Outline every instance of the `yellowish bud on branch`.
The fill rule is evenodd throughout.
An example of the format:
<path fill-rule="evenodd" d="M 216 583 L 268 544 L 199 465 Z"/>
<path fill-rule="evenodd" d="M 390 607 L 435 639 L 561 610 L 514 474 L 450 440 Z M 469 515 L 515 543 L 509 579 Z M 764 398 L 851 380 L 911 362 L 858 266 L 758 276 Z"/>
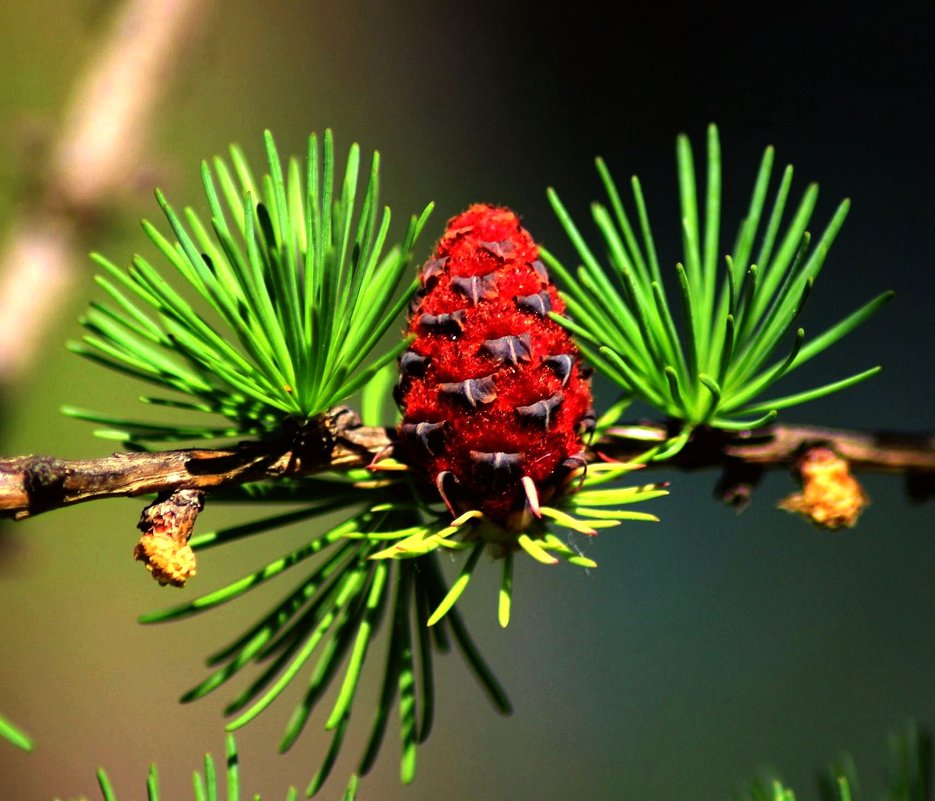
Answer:
<path fill-rule="evenodd" d="M 789 496 L 778 504 L 780 508 L 803 515 L 818 527 L 828 529 L 835 529 L 854 526 L 869 499 L 861 486 L 851 473 L 848 461 L 826 446 L 816 446 L 808 449 L 798 461 L 797 469 L 802 485 L 802 491 Z"/>
<path fill-rule="evenodd" d="M 203 509 L 204 493 L 198 490 L 177 490 L 167 495 L 160 495 L 157 500 L 143 511 L 138 527 L 144 533 L 134 550 L 134 557 L 143 563 L 160 585 L 184 586 L 187 580 L 196 574 L 196 562 L 194 553 L 188 544 L 198 513 Z"/>

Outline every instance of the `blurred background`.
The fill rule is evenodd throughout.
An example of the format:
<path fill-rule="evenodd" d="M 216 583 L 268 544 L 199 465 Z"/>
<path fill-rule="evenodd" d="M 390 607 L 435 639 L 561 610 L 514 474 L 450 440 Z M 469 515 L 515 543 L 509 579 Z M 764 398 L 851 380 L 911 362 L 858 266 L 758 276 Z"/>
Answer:
<path fill-rule="evenodd" d="M 618 6 L 613 16 L 582 3 L 548 13 L 542 3 L 400 1 L 143 3 L 114 33 L 123 2 L 6 3 L 0 11 L 0 239 L 10 292 L 21 226 L 40 210 L 72 211 L 64 269 L 29 287 L 29 269 L 12 285 L 31 288 L 13 307 L 49 317 L 15 352 L 36 351 L 4 378 L 1 451 L 87 458 L 110 452 L 88 426 L 60 416 L 64 402 L 134 416 L 140 387 L 66 353 L 64 342 L 81 334 L 76 319 L 96 293 L 87 252 L 98 249 L 120 264 L 146 245 L 137 221 L 159 216 L 151 188 L 161 186 L 174 204 L 201 208 L 198 164 L 238 141 L 259 164 L 263 128 L 273 129 L 282 152 L 302 153 L 307 133 L 331 127 L 342 152 L 353 141 L 383 157 L 383 197 L 400 221 L 432 199 L 438 204 L 418 254 L 424 259 L 448 218 L 475 200 L 511 205 L 540 242 L 573 260 L 544 195 L 551 184 L 581 221 L 600 190 L 592 159 L 603 154 L 619 181 L 640 174 L 664 265 L 673 266 L 680 250 L 674 158 L 675 135 L 691 134 L 699 161 L 706 123 L 719 123 L 724 157 L 724 239 L 731 239 L 745 208 L 763 146 L 776 145 L 778 163 L 796 165 L 795 197 L 814 179 L 822 185 L 815 227 L 824 225 L 844 196 L 854 205 L 813 293 L 804 326 L 819 331 L 883 289 L 896 289 L 897 299 L 847 340 L 785 381 L 789 393 L 881 363 L 885 372 L 861 387 L 786 413 L 786 421 L 865 429 L 935 430 L 932 325 L 935 218 L 932 108 L 935 70 L 931 14 L 878 7 L 873 16 L 797 14 L 769 6 L 770 21 L 757 27 L 743 12 L 705 3 L 693 12 Z M 886 771 L 886 736 L 910 719 L 935 726 L 935 505 L 910 504 L 899 477 L 866 476 L 872 503 L 855 530 L 824 534 L 773 507 L 793 486 L 786 475 L 770 475 L 742 516 L 712 500 L 715 474 L 671 474 L 672 496 L 653 507 L 664 522 L 609 531 L 585 545 L 598 570 L 548 569 L 519 560 L 512 625 L 502 632 L 495 621 L 496 570 L 482 571 L 461 603 L 482 650 L 509 691 L 516 712 L 502 720 L 489 708 L 464 665 L 454 656 L 438 660 L 438 719 L 411 787 L 398 784 L 398 748 L 392 730 L 361 799 L 726 799 L 761 772 L 775 770 L 809 799 L 816 774 L 845 750 L 855 757 L 869 798 Z M 182 707 L 175 699 L 204 676 L 203 659 L 283 592 L 283 587 L 185 623 L 142 628 L 136 615 L 202 593 L 251 571 L 302 538 L 300 530 L 206 553 L 188 590 L 160 589 L 131 558 L 141 502 L 113 499 L 0 527 L 0 710 L 34 735 L 37 750 L 26 755 L 0 741 L 0 795 L 5 799 L 98 798 L 94 770 L 105 765 L 121 799 L 143 798 L 147 765 L 158 761 L 165 799 L 191 798 L 190 773 L 206 750 L 222 753 L 222 696 Z M 319 714 L 288 756 L 274 754 L 292 706 L 287 699 L 238 734 L 244 791 L 274 801 L 311 778 L 328 746 Z M 326 798 L 338 797 L 368 732 L 367 699 L 378 691 L 373 667 Z M 85 82 L 110 52 L 122 53 L 105 77 L 101 99 Z M 136 129 L 107 129 L 133 111 L 109 102 L 124 96 L 141 102 Z M 232 512 L 209 506 L 199 529 L 230 521 Z M 104 156 L 85 173 L 68 171 L 97 148 Z M 68 140 L 87 112 L 89 140 Z"/>

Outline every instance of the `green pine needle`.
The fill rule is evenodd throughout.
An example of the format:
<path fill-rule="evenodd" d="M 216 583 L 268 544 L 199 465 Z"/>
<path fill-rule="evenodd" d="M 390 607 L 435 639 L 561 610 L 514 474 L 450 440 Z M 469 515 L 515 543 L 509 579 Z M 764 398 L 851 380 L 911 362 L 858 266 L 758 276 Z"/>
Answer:
<path fill-rule="evenodd" d="M 234 738 L 228 734 L 226 745 L 226 795 L 219 788 L 214 760 L 210 754 L 205 754 L 203 773 L 196 771 L 193 776 L 193 789 L 195 801 L 240 801 L 239 756 Z M 163 801 L 159 787 L 158 772 L 155 765 L 151 765 L 147 777 L 147 801 Z M 97 778 L 103 801 L 117 801 L 117 795 L 105 770 L 101 767 L 97 772 Z M 297 794 L 295 788 L 290 788 L 286 795 L 286 801 L 297 801 Z M 261 795 L 253 795 L 253 801 L 262 801 Z M 347 801 L 353 801 L 354 796 L 350 795 Z"/>
<path fill-rule="evenodd" d="M 671 301 L 664 287 L 646 208 L 638 180 L 631 182 L 638 224 L 632 225 L 607 166 L 599 158 L 596 165 L 610 205 L 592 204 L 592 214 L 610 270 L 604 268 L 552 188 L 548 197 L 582 264 L 573 272 L 548 250 L 542 256 L 566 288 L 562 294 L 574 322 L 557 314 L 552 317 L 577 337 L 587 358 L 631 399 L 640 399 L 689 429 L 703 424 L 733 430 L 764 424 L 779 410 L 849 387 L 877 372 L 872 369 L 813 389 L 767 401 L 759 400 L 761 393 L 804 362 L 822 352 L 867 319 L 891 298 L 891 293 L 882 294 L 811 340 L 796 325 L 812 286 L 845 219 L 850 204 L 843 202 L 814 244 L 808 230 L 817 201 L 817 185 L 809 185 L 784 231 L 782 227 L 792 180 L 792 167 L 785 169 L 767 214 L 767 199 L 774 158 L 772 147 L 764 153 L 749 205 L 729 253 L 721 242 L 722 178 L 720 144 L 715 125 L 707 129 L 707 166 L 703 192 L 699 193 L 692 151 L 688 138 L 680 135 L 676 146 L 682 227 L 683 259 L 675 268 L 683 318 L 681 334 L 673 319 Z M 792 348 L 777 362 L 773 356 L 792 335 Z"/>
<path fill-rule="evenodd" d="M 370 504 L 294 550 L 234 582 L 178 607 L 142 617 L 146 624 L 191 616 L 231 601 L 290 570 L 314 561 L 284 597 L 236 638 L 208 659 L 214 670 L 181 699 L 189 702 L 216 691 L 250 666 L 258 669 L 257 676 L 228 704 L 227 713 L 235 715 L 227 730 L 243 727 L 267 709 L 303 672 L 309 675 L 306 693 L 298 702 L 281 740 L 281 750 L 293 747 L 329 687 L 339 688 L 324 727 L 332 732 L 332 742 L 307 792 L 316 793 L 327 779 L 341 750 L 367 660 L 383 627 L 388 630 L 383 685 L 369 741 L 354 777 L 364 776 L 373 766 L 393 707 L 399 704 L 402 748 L 400 770 L 404 781 L 411 781 L 415 770 L 417 745 L 429 734 L 433 713 L 432 645 L 427 633 L 431 615 L 450 593 L 432 552 L 411 560 L 373 559 L 388 541 L 419 529 L 420 507 L 399 499 L 406 496 L 405 483 L 391 482 L 391 486 L 356 490 L 357 505 L 370 499 Z M 315 485 L 325 478 L 296 483 L 306 491 L 310 507 L 205 534 L 190 541 L 197 551 L 320 514 L 330 507 L 320 500 L 331 491 Z M 478 654 L 455 610 L 434 625 L 436 649 L 453 639 L 497 708 L 506 712 L 510 707 L 496 679 Z"/>
<path fill-rule="evenodd" d="M 478 543 L 473 549 L 460 574 L 448 592 L 427 621 L 427 625 L 432 626 L 442 619 L 458 600 L 466 588 L 483 550 L 483 543 Z"/>
<path fill-rule="evenodd" d="M 93 259 L 105 272 L 97 279 L 110 301 L 94 302 L 82 321 L 87 331 L 82 342 L 69 345 L 76 353 L 171 393 L 146 399 L 148 403 L 220 415 L 230 421 L 227 426 L 125 421 L 68 407 L 65 413 L 110 427 L 103 435 L 133 442 L 161 442 L 263 434 L 277 429 L 285 417 L 307 420 L 318 417 L 365 385 L 407 345 L 403 342 L 376 358 L 371 354 L 402 311 L 417 282 L 403 280 L 414 248 L 433 206 L 412 217 L 401 244 L 388 247 L 391 210 L 379 207 L 379 155 L 374 153 L 362 198 L 357 193 L 361 161 L 358 145 L 350 147 L 342 182 L 336 182 L 334 145 L 330 130 L 321 141 L 311 135 L 304 170 L 294 158 L 284 167 L 271 134 L 264 135 L 268 172 L 256 181 L 240 149 L 232 146 L 230 166 L 219 157 L 201 170 L 210 219 L 207 225 L 191 208 L 178 213 L 159 191 L 156 196 L 172 234 L 168 237 L 147 221 L 143 229 L 160 252 L 168 269 L 155 267 L 138 255 L 126 271 L 96 253 Z"/>
<path fill-rule="evenodd" d="M 506 532 L 476 510 L 470 511 L 449 522 L 447 514 L 442 509 L 419 525 L 402 527 L 396 530 L 381 528 L 370 533 L 369 538 L 376 548 L 369 558 L 379 560 L 421 558 L 440 549 L 470 552 L 459 576 L 428 618 L 428 625 L 434 625 L 448 614 L 467 587 L 484 547 L 488 546 L 493 557 L 506 557 L 498 602 L 498 619 L 503 627 L 509 622 L 512 594 L 512 543 L 534 560 L 544 565 L 554 565 L 563 560 L 573 565 L 588 568 L 596 567 L 597 563 L 579 553 L 556 533 L 556 527 L 593 537 L 599 529 L 616 527 L 625 521 L 658 521 L 654 514 L 624 510 L 619 507 L 668 495 L 662 485 L 606 488 L 606 484 L 622 479 L 640 465 L 630 463 L 594 463 L 580 468 L 569 478 L 571 489 L 551 506 L 538 507 L 539 517 L 533 517 L 526 531 L 518 533 Z M 654 448 L 644 455 L 649 457 L 668 442 Z"/>
<path fill-rule="evenodd" d="M 588 569 L 597 565 L 558 533 L 563 530 L 588 535 L 626 521 L 655 521 L 654 515 L 625 508 L 667 494 L 657 485 L 618 487 L 617 481 L 633 472 L 636 465 L 595 463 L 570 474 L 568 493 L 541 507 L 525 533 L 506 532 L 473 510 L 452 521 L 437 499 L 427 503 L 411 479 L 394 471 L 384 482 L 361 470 L 343 477 L 321 476 L 286 482 L 268 482 L 226 491 L 227 500 L 277 500 L 303 504 L 288 511 L 199 535 L 189 542 L 197 552 L 308 520 L 331 511 L 343 510 L 344 517 L 288 552 L 232 582 L 178 606 L 141 617 L 146 624 L 187 618 L 241 598 L 248 592 L 288 573 L 297 576 L 280 600 L 209 658 L 210 673 L 181 698 L 187 702 L 208 696 L 251 668 L 255 674 L 227 705 L 229 732 L 249 724 L 275 703 L 303 674 L 308 676 L 305 693 L 297 702 L 280 743 L 281 751 L 293 747 L 331 686 L 337 691 L 323 724 L 333 738 L 307 791 L 316 793 L 328 778 L 344 743 L 366 666 L 384 629 L 382 686 L 368 742 L 354 776 L 361 777 L 372 768 L 394 707 L 400 711 L 400 774 L 405 782 L 414 778 L 417 747 L 428 735 L 434 715 L 433 651 L 445 651 L 453 641 L 499 712 L 509 712 L 507 697 L 469 637 L 456 607 L 484 553 L 505 559 L 496 613 L 502 627 L 509 622 L 513 592 L 513 550 L 520 551 L 547 565 L 562 561 Z M 448 586 L 438 563 L 438 550 L 468 551 L 459 576 Z"/>
<path fill-rule="evenodd" d="M 919 733 L 914 725 L 910 725 L 889 738 L 890 759 L 889 784 L 885 795 L 870 796 L 861 794 L 855 768 L 851 759 L 846 756 L 832 766 L 820 786 L 820 797 L 829 801 L 857 801 L 861 798 L 884 797 L 889 801 L 928 801 L 931 797 L 931 743 L 929 735 Z M 769 778 L 755 782 L 741 794 L 734 796 L 734 801 L 796 801 L 797 795 L 779 779 Z"/>
<path fill-rule="evenodd" d="M 890 801 L 929 801 L 931 786 L 931 742 L 927 735 L 920 733 L 911 725 L 900 733 L 892 735 L 889 740 L 890 754 L 889 784 L 886 797 Z M 195 771 L 193 779 L 195 801 L 237 801 L 240 797 L 239 756 L 234 738 L 228 734 L 226 748 L 226 796 L 221 793 L 214 759 L 207 753 L 204 759 L 203 772 Z M 833 801 L 856 801 L 861 797 L 855 769 L 850 759 L 846 757 L 832 767 L 821 787 L 821 797 Z M 779 779 L 772 778 L 755 782 L 743 792 L 732 796 L 735 801 L 795 801 L 797 795 Z M 117 801 L 117 796 L 105 771 L 99 768 L 97 775 L 103 801 Z M 147 778 L 147 801 L 161 801 L 156 766 L 152 765 Z M 343 801 L 355 801 L 359 787 L 360 775 L 355 773 L 350 778 L 342 796 Z M 288 788 L 285 801 L 298 801 L 296 788 Z M 404 727 L 412 725 L 412 718 L 405 712 L 402 716 Z M 319 789 L 322 782 L 317 779 L 309 788 L 310 794 Z M 403 582 L 404 593 L 411 589 L 411 582 Z M 262 801 L 261 795 L 253 795 L 253 801 Z M 385 712 L 381 705 L 380 714 Z"/>
<path fill-rule="evenodd" d="M 24 751 L 28 752 L 33 750 L 33 742 L 29 737 L 10 721 L 0 715 L 0 738 L 2 738 Z"/>

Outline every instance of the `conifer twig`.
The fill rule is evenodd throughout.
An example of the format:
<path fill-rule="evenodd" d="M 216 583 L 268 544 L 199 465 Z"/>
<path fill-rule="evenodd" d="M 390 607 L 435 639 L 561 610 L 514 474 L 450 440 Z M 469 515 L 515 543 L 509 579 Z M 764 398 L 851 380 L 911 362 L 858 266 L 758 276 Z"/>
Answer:
<path fill-rule="evenodd" d="M 396 435 L 393 429 L 359 426 L 338 431 L 332 447 L 316 454 L 298 453 L 285 441 L 247 442 L 223 449 L 189 449 L 139 453 L 119 453 L 96 459 L 66 460 L 45 456 L 24 456 L 0 459 L 0 516 L 19 520 L 57 508 L 102 498 L 168 493 L 181 489 L 209 489 L 263 480 L 368 466 L 376 456 L 388 454 Z M 756 470 L 792 469 L 803 450 L 818 445 L 829 447 L 848 461 L 855 472 L 887 472 L 931 480 L 935 475 L 935 435 L 928 433 L 863 432 L 796 425 L 775 425 L 752 432 L 729 432 L 699 428 L 681 452 L 658 466 L 687 470 L 722 468 L 743 465 Z M 666 437 L 665 427 L 658 425 L 640 425 L 640 435 L 605 437 L 593 447 L 606 457 L 623 460 L 645 450 L 648 436 Z"/>
<path fill-rule="evenodd" d="M 247 442 L 223 449 L 190 449 L 136 453 L 117 453 L 97 459 L 67 460 L 44 456 L 26 456 L 0 459 L 0 517 L 22 519 L 53 509 L 102 498 L 137 496 L 186 489 L 209 489 L 258 481 L 368 465 L 375 454 L 386 451 L 391 442 L 388 431 L 382 428 L 358 427 L 343 431 L 335 440 L 332 447 L 311 456 L 293 449 L 288 442 L 278 441 Z"/>
<path fill-rule="evenodd" d="M 729 458 L 767 469 L 787 468 L 793 465 L 804 449 L 818 445 L 826 445 L 850 462 L 852 468 L 861 471 L 906 473 L 935 473 L 935 434 L 928 432 L 859 431 L 792 424 L 775 424 L 747 431 L 733 432 L 714 429 L 698 429 L 686 446 L 687 454 L 675 456 L 664 464 L 685 469 L 700 469 L 720 466 Z M 623 436 L 602 442 L 599 449 L 613 458 L 624 459 L 645 449 L 647 441 Z M 664 426 L 651 424 L 642 428 L 656 431 L 658 438 L 664 440 L 668 435 Z"/>

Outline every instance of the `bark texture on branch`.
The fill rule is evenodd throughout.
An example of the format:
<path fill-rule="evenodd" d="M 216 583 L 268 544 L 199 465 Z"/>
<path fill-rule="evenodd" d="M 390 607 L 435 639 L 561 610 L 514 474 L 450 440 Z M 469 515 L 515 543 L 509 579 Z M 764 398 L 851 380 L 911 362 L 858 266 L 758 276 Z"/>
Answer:
<path fill-rule="evenodd" d="M 49 510 L 96 499 L 164 493 L 182 489 L 206 490 L 223 486 L 367 465 L 378 454 L 390 446 L 389 432 L 382 428 L 357 427 L 343 432 L 330 449 L 310 457 L 276 441 L 246 443 L 227 449 L 192 449 L 144 453 L 118 453 L 98 459 L 66 460 L 43 456 L 28 456 L 0 459 L 0 517 L 23 519 Z"/>
<path fill-rule="evenodd" d="M 935 473 L 935 433 L 865 432 L 792 424 L 769 426 L 744 432 L 730 432 L 714 429 L 698 429 L 685 447 L 675 458 L 663 464 L 684 469 L 701 469 L 723 466 L 728 459 L 737 459 L 751 466 L 758 465 L 766 469 L 793 468 L 805 449 L 821 445 L 829 447 L 850 463 L 852 469 L 860 471 L 930 474 Z M 667 435 L 666 427 L 650 425 L 642 428 L 643 432 L 655 431 L 655 437 L 645 439 L 623 436 L 610 438 L 599 444 L 599 450 L 613 458 L 624 459 L 644 451 L 652 441 L 663 441 Z"/>
<path fill-rule="evenodd" d="M 391 453 L 394 430 L 353 425 L 335 432 L 333 443 L 324 450 L 298 452 L 282 442 L 249 442 L 225 449 L 192 449 L 145 453 L 119 453 L 98 459 L 63 460 L 45 456 L 28 456 L 0 459 L 0 517 L 22 519 L 56 508 L 102 498 L 167 493 L 185 489 L 202 490 L 257 481 L 369 465 L 377 455 Z M 818 446 L 830 449 L 848 462 L 852 471 L 879 471 L 901 473 L 930 487 L 935 479 L 935 436 L 928 433 L 914 434 L 865 433 L 805 426 L 778 425 L 742 434 L 700 429 L 678 455 L 657 466 L 687 470 L 721 468 L 721 496 L 727 502 L 743 502 L 744 486 L 751 487 L 765 469 L 793 469 L 804 452 Z M 665 427 L 641 426 L 641 439 L 615 436 L 594 444 L 594 449 L 607 457 L 624 460 L 647 450 L 647 437 L 665 438 Z M 918 494 L 920 499 L 935 494 L 930 490 Z"/>

